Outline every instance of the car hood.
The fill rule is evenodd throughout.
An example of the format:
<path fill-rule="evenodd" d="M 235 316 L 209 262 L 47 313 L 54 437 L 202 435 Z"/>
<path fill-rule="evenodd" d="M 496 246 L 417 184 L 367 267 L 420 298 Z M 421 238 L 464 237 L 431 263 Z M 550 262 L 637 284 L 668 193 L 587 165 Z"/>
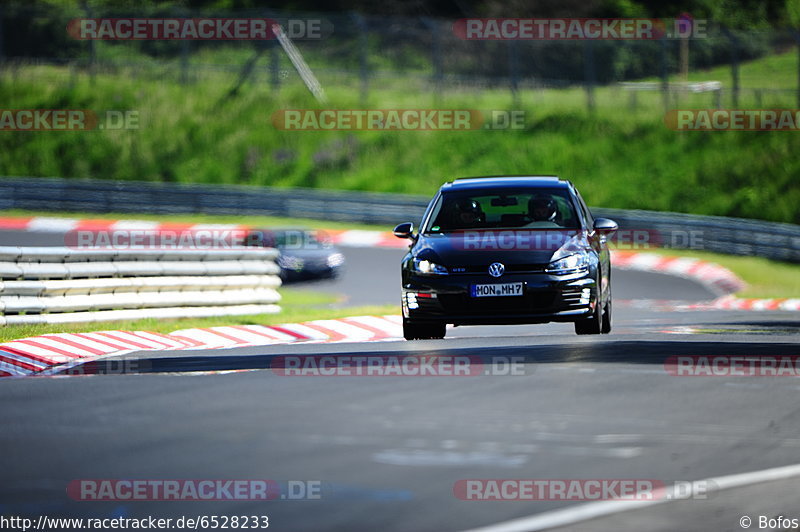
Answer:
<path fill-rule="evenodd" d="M 414 248 L 415 257 L 439 263 L 449 267 L 456 266 L 476 266 L 487 265 L 493 262 L 501 262 L 511 264 L 546 264 L 550 262 L 554 253 L 571 237 L 578 233 L 578 230 L 525 230 L 500 230 L 498 231 L 469 231 L 439 234 L 421 234 Z"/>

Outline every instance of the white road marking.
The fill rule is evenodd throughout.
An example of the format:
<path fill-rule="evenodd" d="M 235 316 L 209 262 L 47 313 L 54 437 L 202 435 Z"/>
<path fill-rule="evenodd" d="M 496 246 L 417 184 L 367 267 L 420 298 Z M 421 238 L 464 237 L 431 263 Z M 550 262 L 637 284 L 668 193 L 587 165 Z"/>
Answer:
<path fill-rule="evenodd" d="M 34 217 L 28 224 L 27 231 L 36 232 L 46 232 L 65 233 L 71 231 L 78 225 L 79 221 L 74 219 L 50 217 Z"/>
<path fill-rule="evenodd" d="M 419 466 L 423 467 L 440 466 L 489 466 L 511 468 L 519 467 L 528 461 L 528 457 L 523 455 L 509 455 L 501 453 L 472 451 L 473 452 L 465 452 L 430 450 L 387 449 L 372 455 L 373 460 L 379 463 L 402 466 Z"/>
<path fill-rule="evenodd" d="M 466 532 L 534 532 L 572 525 L 588 520 L 665 503 L 685 498 L 686 485 L 681 487 L 680 494 L 674 486 L 667 489 L 665 495 L 651 500 L 605 500 L 570 506 L 564 509 L 551 511 L 470 530 Z M 785 466 L 750 472 L 710 478 L 699 481 L 698 485 L 703 486 L 705 493 L 709 494 L 730 489 L 768 482 L 783 480 L 800 476 L 800 464 Z"/>

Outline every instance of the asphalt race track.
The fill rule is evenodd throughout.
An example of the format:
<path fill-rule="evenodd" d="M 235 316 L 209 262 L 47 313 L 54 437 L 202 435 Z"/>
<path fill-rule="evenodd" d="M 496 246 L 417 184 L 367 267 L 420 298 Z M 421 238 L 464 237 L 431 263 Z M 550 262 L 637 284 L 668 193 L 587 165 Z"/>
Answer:
<path fill-rule="evenodd" d="M 267 515 L 274 530 L 350 530 L 442 531 L 471 529 L 538 515 L 545 518 L 507 529 L 543 529 L 553 511 L 587 505 L 581 501 L 464 501 L 454 495 L 454 485 L 463 479 L 651 479 L 666 483 L 707 479 L 800 463 L 800 382 L 792 377 L 676 377 L 665 370 L 665 359 L 678 355 L 799 355 L 800 316 L 790 312 L 673 311 L 663 301 L 699 301 L 715 296 L 694 282 L 658 274 L 615 271 L 613 277 L 615 300 L 613 333 L 603 337 L 577 337 L 570 324 L 454 328 L 441 341 L 305 344 L 172 353 L 140 353 L 142 374 L 0 380 L 0 479 L 0 513 L 30 516 L 143 517 Z M 758 515 L 800 518 L 797 476 L 785 480 L 757 481 L 690 500 L 648 505 L 557 529 L 589 531 L 676 531 L 742 530 L 739 518 L 749 515 L 758 530 Z M 293 480 L 320 481 L 321 497 L 315 500 L 227 501 L 76 501 L 67 496 L 66 485 L 76 479 L 272 479 L 281 484 Z M 517 360 L 522 374 L 443 377 L 291 377 L 266 369 L 275 355 L 401 354 L 466 356 L 490 361 Z M 347 270 L 341 279 L 308 286 L 348 294 L 347 305 L 397 302 L 400 250 L 346 249 Z M 0 234 L 0 245 L 54 245 L 53 236 L 8 232 Z M 698 334 L 678 334 L 692 326 Z"/>

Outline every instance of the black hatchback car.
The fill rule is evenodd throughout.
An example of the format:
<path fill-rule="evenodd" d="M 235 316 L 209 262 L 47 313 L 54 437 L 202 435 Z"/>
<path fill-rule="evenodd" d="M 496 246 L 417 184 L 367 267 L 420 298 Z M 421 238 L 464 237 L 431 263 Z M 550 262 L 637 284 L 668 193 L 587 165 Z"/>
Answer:
<path fill-rule="evenodd" d="M 402 306 L 404 335 L 407 340 L 444 338 L 447 324 L 459 325 L 544 323 L 553 321 L 574 322 L 577 334 L 609 333 L 611 329 L 611 270 L 606 237 L 617 229 L 617 224 L 610 219 L 594 218 L 572 183 L 552 176 L 494 176 L 457 179 L 442 186 L 427 207 L 417 234 L 409 221 L 394 228 L 394 236 L 412 240 L 409 251 L 402 260 Z"/>
<path fill-rule="evenodd" d="M 318 232 L 301 229 L 263 229 L 250 231 L 245 238 L 245 245 L 259 247 L 273 247 L 279 250 L 280 254 L 276 262 L 280 268 L 280 277 L 285 284 L 297 282 L 336 278 L 343 268 L 345 260 L 341 252 L 322 235 Z"/>

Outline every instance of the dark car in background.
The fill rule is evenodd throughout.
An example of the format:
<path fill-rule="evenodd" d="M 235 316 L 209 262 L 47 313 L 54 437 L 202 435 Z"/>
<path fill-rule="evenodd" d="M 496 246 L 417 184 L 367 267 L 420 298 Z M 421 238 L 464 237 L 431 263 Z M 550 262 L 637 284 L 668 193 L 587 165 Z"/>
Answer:
<path fill-rule="evenodd" d="M 300 229 L 265 229 L 251 231 L 246 235 L 245 244 L 249 246 L 268 247 L 273 247 L 279 250 L 280 254 L 276 262 L 280 268 L 280 277 L 284 283 L 289 283 L 322 279 L 329 279 L 337 277 L 345 262 L 344 256 L 331 242 L 325 235 L 318 232 Z"/>
<path fill-rule="evenodd" d="M 494 176 L 456 179 L 443 185 L 427 207 L 417 234 L 409 221 L 394 228 L 396 237 L 412 240 L 409 251 L 402 260 L 402 308 L 405 339 L 444 338 L 447 325 L 512 324 L 574 322 L 576 334 L 602 334 L 611 331 L 611 270 L 606 237 L 618 228 L 612 220 L 602 218 L 594 219 L 573 183 L 551 176 Z"/>

